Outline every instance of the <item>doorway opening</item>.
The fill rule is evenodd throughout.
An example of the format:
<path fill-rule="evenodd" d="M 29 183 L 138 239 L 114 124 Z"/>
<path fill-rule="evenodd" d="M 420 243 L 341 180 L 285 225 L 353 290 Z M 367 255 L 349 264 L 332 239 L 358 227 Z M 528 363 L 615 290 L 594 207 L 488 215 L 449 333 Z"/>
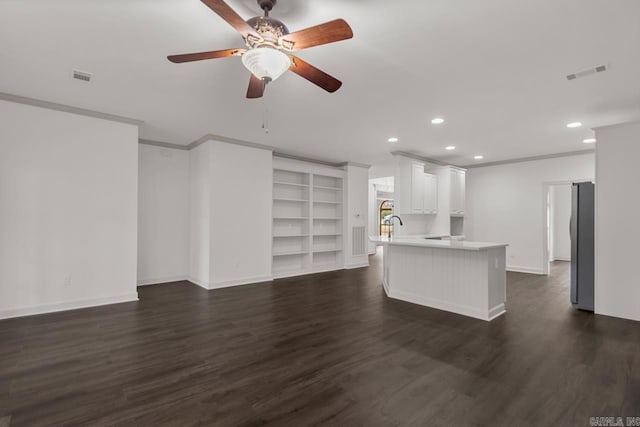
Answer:
<path fill-rule="evenodd" d="M 387 216 L 393 215 L 393 202 L 390 200 L 385 200 L 380 203 L 379 212 L 378 219 L 379 217 L 379 236 L 384 236 L 389 234 L 393 235 L 393 222 L 387 220 Z"/>
<path fill-rule="evenodd" d="M 571 184 L 569 183 L 550 185 L 547 196 L 547 262 L 562 261 L 567 262 L 571 260 L 570 223 L 571 211 Z"/>

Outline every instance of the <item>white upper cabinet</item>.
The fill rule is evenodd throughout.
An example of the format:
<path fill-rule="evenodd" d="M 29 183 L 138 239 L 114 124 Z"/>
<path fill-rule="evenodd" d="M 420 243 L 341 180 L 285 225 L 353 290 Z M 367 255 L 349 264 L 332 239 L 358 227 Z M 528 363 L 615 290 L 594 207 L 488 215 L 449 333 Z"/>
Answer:
<path fill-rule="evenodd" d="M 423 214 L 436 214 L 438 209 L 438 185 L 437 176 L 429 173 L 424 173 L 423 180 L 424 178 L 423 191 Z"/>
<path fill-rule="evenodd" d="M 464 215 L 465 211 L 465 194 L 466 174 L 464 170 L 456 169 L 452 168 L 450 171 L 451 176 L 450 195 L 450 215 Z"/>
<path fill-rule="evenodd" d="M 412 173 L 411 178 L 411 213 L 423 213 L 424 183 L 424 165 L 416 163 L 412 163 L 411 169 Z"/>

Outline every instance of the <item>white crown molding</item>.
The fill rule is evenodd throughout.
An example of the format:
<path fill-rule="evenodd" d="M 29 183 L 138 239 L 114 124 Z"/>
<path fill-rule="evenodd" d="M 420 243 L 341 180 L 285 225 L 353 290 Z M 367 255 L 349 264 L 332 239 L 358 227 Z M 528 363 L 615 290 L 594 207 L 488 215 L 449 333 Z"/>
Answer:
<path fill-rule="evenodd" d="M 430 163 L 441 166 L 456 166 L 445 162 L 438 160 L 426 157 L 413 153 L 402 151 L 392 151 L 390 154 L 393 156 L 400 156 L 416 160 Z"/>
<path fill-rule="evenodd" d="M 340 166 L 346 167 L 349 166 L 358 167 L 362 168 L 369 169 L 373 166 L 372 165 L 354 162 L 350 162 L 348 161 L 340 164 Z"/>
<path fill-rule="evenodd" d="M 280 152 L 274 151 L 273 155 L 280 158 L 298 161 L 312 163 L 330 167 L 334 168 L 343 169 L 344 163 L 333 162 L 325 160 L 311 158 L 294 154 L 284 152 Z"/>
<path fill-rule="evenodd" d="M 631 120 L 633 121 L 629 121 L 617 123 L 609 125 L 605 125 L 596 127 L 593 127 L 592 130 L 596 131 L 608 128 L 622 126 L 631 125 L 635 125 L 640 124 L 640 120 Z"/>
<path fill-rule="evenodd" d="M 580 150 L 576 151 L 559 153 L 544 155 L 512 159 L 507 160 L 468 165 L 463 167 L 468 169 L 485 167 L 501 165 L 508 164 L 525 162 L 550 159 L 588 154 L 595 153 L 595 149 L 589 149 L 585 150 Z"/>
<path fill-rule="evenodd" d="M 206 142 L 211 141 L 223 142 L 227 143 L 232 144 L 270 151 L 274 152 L 274 147 L 270 146 L 232 138 L 214 134 L 206 134 L 197 140 L 188 145 L 187 148 L 190 150 Z"/>
<path fill-rule="evenodd" d="M 69 113 L 91 117 L 106 120 L 129 124 L 139 126 L 145 123 L 141 120 L 110 114 L 82 108 L 31 98 L 0 92 L 0 100 L 49 109 Z"/>
<path fill-rule="evenodd" d="M 145 145 L 154 146 L 165 148 L 172 149 L 187 151 L 189 150 L 188 146 L 184 145 L 174 144 L 165 142 L 143 139 L 139 139 L 139 144 Z"/>
<path fill-rule="evenodd" d="M 287 152 L 279 151 L 274 147 L 267 145 L 236 139 L 214 134 L 205 134 L 200 138 L 187 145 L 182 145 L 145 139 L 139 139 L 140 144 L 155 146 L 165 148 L 189 151 L 209 141 L 216 142 L 222 142 L 237 145 L 269 151 L 273 153 L 273 156 L 293 160 L 307 162 L 337 168 L 343 168 L 348 165 L 366 168 L 370 168 L 370 165 L 352 162 L 335 162 L 292 154 Z"/>

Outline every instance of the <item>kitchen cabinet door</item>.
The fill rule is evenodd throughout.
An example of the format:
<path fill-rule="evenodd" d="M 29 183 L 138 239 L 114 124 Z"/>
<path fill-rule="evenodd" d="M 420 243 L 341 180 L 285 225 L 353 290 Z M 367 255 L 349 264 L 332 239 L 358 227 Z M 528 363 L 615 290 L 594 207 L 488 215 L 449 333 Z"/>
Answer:
<path fill-rule="evenodd" d="M 423 212 L 426 214 L 437 214 L 438 198 L 438 193 L 437 176 L 425 172 L 424 177 L 423 207 Z"/>
<path fill-rule="evenodd" d="M 453 169 L 451 171 L 450 201 L 450 211 L 451 215 L 464 215 L 465 211 L 465 192 L 466 176 L 465 171 Z"/>
<path fill-rule="evenodd" d="M 423 213 L 424 187 L 424 166 L 420 164 L 412 164 L 411 196 L 411 213 Z"/>

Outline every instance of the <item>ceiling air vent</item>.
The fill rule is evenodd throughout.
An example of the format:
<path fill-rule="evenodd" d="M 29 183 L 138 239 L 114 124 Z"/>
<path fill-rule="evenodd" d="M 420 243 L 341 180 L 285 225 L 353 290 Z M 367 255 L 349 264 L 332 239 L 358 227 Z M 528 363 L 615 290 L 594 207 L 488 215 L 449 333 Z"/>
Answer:
<path fill-rule="evenodd" d="M 92 74 L 90 73 L 77 70 L 73 70 L 73 78 L 76 79 L 87 82 L 91 82 Z"/>
<path fill-rule="evenodd" d="M 580 78 L 581 78 L 594 74 L 606 71 L 609 68 L 605 65 L 601 65 L 599 66 L 593 67 L 586 69 L 580 71 L 573 74 L 570 74 L 566 76 L 567 80 L 574 80 Z"/>

